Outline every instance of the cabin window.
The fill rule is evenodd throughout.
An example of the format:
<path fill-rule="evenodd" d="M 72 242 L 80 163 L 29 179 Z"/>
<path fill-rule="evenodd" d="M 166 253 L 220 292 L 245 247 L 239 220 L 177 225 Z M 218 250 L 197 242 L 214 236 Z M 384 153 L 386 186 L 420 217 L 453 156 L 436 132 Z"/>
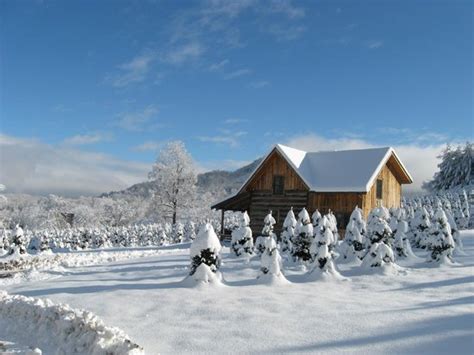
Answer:
<path fill-rule="evenodd" d="M 383 180 L 379 179 L 376 182 L 376 199 L 380 199 L 380 201 L 383 197 Z"/>
<path fill-rule="evenodd" d="M 273 194 L 275 194 L 280 195 L 284 193 L 284 176 L 281 176 L 277 175 L 273 177 Z"/>

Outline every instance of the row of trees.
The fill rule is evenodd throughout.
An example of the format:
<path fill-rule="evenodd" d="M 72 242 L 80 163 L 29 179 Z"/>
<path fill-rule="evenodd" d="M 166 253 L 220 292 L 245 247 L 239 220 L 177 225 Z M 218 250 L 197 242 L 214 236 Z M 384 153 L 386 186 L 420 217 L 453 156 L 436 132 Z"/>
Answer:
<path fill-rule="evenodd" d="M 114 197 L 92 197 L 66 198 L 54 195 L 39 197 L 27 195 L 9 195 L 8 200 L 0 194 L 0 227 L 13 228 L 18 224 L 24 228 L 34 229 L 78 227 L 123 226 L 140 223 L 169 223 L 174 224 L 188 220 L 201 220 L 217 218 L 217 213 L 209 208 L 212 202 L 224 197 L 225 191 L 203 191 L 198 189 L 195 163 L 182 142 L 176 141 L 167 144 L 160 152 L 148 176 L 149 182 L 143 195 L 128 193 L 110 195 Z M 0 191 L 5 188 L 1 184 Z"/>

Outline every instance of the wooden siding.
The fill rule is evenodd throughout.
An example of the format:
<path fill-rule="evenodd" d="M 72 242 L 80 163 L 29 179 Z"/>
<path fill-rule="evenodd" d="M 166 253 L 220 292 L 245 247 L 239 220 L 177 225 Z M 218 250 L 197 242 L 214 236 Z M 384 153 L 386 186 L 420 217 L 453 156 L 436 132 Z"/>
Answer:
<path fill-rule="evenodd" d="M 335 215 L 338 222 L 338 227 L 340 230 L 344 230 L 349 220 L 350 215 L 356 206 L 362 208 L 364 199 L 365 193 L 351 192 L 309 192 L 307 211 L 311 214 L 317 209 L 323 214 L 327 214 L 330 209 Z"/>
<path fill-rule="evenodd" d="M 304 182 L 295 171 L 276 149 L 265 159 L 265 160 L 253 177 L 244 187 L 244 191 L 272 191 L 273 183 L 273 176 L 276 175 L 285 176 L 284 187 L 285 191 L 308 191 L 308 188 Z"/>
<path fill-rule="evenodd" d="M 393 207 L 399 207 L 401 200 L 401 185 L 396 176 L 396 171 L 393 170 L 393 166 L 389 160 L 385 166 L 381 170 L 371 188 L 364 198 L 364 202 L 363 206 L 364 216 L 367 217 L 371 209 L 378 206 L 378 203 L 376 197 L 376 180 L 380 179 L 383 181 L 382 198 L 381 202 L 384 206 L 388 208 Z"/>
<path fill-rule="evenodd" d="M 248 211 L 251 221 L 250 225 L 252 229 L 254 237 L 257 237 L 261 233 L 263 226 L 263 220 L 270 210 L 277 223 L 274 228 L 275 233 L 279 234 L 282 230 L 283 221 L 292 206 L 296 216 L 302 208 L 307 206 L 308 198 L 308 192 L 304 191 L 288 191 L 283 194 L 285 195 L 275 195 L 271 192 L 263 191 L 255 191 L 251 193 L 251 198 L 250 207 Z"/>

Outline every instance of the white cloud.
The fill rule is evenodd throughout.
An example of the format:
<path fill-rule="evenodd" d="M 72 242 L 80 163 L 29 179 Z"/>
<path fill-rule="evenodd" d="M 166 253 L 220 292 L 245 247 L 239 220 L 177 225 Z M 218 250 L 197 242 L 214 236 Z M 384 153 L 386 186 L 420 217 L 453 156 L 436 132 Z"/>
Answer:
<path fill-rule="evenodd" d="M 163 60 L 171 64 L 175 64 L 176 65 L 181 64 L 185 62 L 194 60 L 198 58 L 205 52 L 205 49 L 199 42 L 195 41 L 174 48 L 170 50 L 163 56 Z"/>
<path fill-rule="evenodd" d="M 225 120 L 224 119 L 223 123 L 226 124 L 230 125 L 244 123 L 249 121 L 245 119 L 234 118 L 230 118 Z"/>
<path fill-rule="evenodd" d="M 207 136 L 198 136 L 197 139 L 202 142 L 207 142 L 219 144 L 226 144 L 234 148 L 240 146 L 240 138 L 246 135 L 249 132 L 243 131 L 232 132 L 231 130 L 221 129 L 219 135 Z"/>
<path fill-rule="evenodd" d="M 114 124 L 117 126 L 126 130 L 133 131 L 143 131 L 149 124 L 151 120 L 158 112 L 158 108 L 154 105 L 148 105 L 143 111 L 124 113 L 119 115 L 119 120 Z M 152 126 L 156 127 L 156 124 Z"/>
<path fill-rule="evenodd" d="M 395 150 L 406 167 L 411 174 L 414 180 L 413 184 L 404 186 L 404 191 L 411 192 L 421 191 L 421 186 L 424 181 L 432 179 L 434 173 L 438 170 L 437 165 L 439 161 L 437 157 L 445 146 L 445 144 L 439 143 L 432 145 L 400 144 L 394 145 Z M 323 137 L 315 134 L 305 134 L 292 137 L 283 143 L 306 151 L 331 150 L 358 149 L 379 146 L 362 139 L 346 138 L 345 137 L 332 139 Z"/>
<path fill-rule="evenodd" d="M 6 187 L 6 192 L 13 193 L 48 194 L 52 193 L 67 196 L 94 195 L 113 190 L 118 190 L 128 187 L 133 184 L 146 180 L 147 173 L 150 168 L 150 164 L 122 160 L 106 154 L 89 152 L 60 146 L 56 147 L 33 139 L 26 139 L 0 135 L 0 167 L 0 180 Z"/>
<path fill-rule="evenodd" d="M 119 72 L 115 74 L 106 76 L 105 81 L 113 86 L 118 88 L 122 88 L 135 83 L 143 82 L 146 78 L 150 68 L 150 65 L 154 59 L 154 56 L 149 54 L 134 57 L 130 62 L 124 63 L 118 66 Z"/>
<path fill-rule="evenodd" d="M 63 140 L 63 144 L 68 145 L 76 145 L 74 146 L 80 145 L 84 145 L 93 144 L 105 141 L 110 141 L 112 138 L 110 134 L 98 133 L 90 133 L 92 134 L 77 135 L 73 135 L 75 136 L 68 137 Z"/>
<path fill-rule="evenodd" d="M 263 31 L 275 37 L 276 41 L 291 41 L 297 39 L 306 31 L 306 27 L 302 25 L 286 25 L 280 23 L 276 24 L 273 24 L 269 26 L 264 26 Z"/>
<path fill-rule="evenodd" d="M 260 89 L 268 86 L 271 84 L 267 81 L 262 80 L 260 81 L 256 81 L 249 83 L 249 87 L 250 87 L 254 89 Z"/>
<path fill-rule="evenodd" d="M 245 75 L 249 75 L 252 71 L 250 69 L 246 68 L 242 69 L 241 69 L 225 74 L 224 76 L 224 80 L 229 80 L 240 77 Z"/>
<path fill-rule="evenodd" d="M 384 45 L 384 41 L 380 40 L 369 40 L 371 41 L 367 41 L 366 44 L 367 48 L 372 49 L 376 49 L 382 47 Z"/>
<path fill-rule="evenodd" d="M 214 72 L 221 71 L 230 61 L 227 59 L 225 59 L 219 62 L 215 63 L 214 63 L 209 66 L 209 71 Z"/>
<path fill-rule="evenodd" d="M 305 11 L 303 8 L 294 6 L 291 1 L 287 0 L 272 0 L 269 6 L 265 6 L 268 5 L 264 3 L 265 8 L 272 13 L 276 13 L 283 14 L 291 19 L 296 19 L 301 18 L 305 16 Z"/>
<path fill-rule="evenodd" d="M 145 141 L 145 142 L 139 145 L 132 147 L 131 150 L 137 152 L 150 152 L 148 151 L 154 152 L 158 151 L 163 145 L 163 143 L 161 143 L 153 141 Z"/>

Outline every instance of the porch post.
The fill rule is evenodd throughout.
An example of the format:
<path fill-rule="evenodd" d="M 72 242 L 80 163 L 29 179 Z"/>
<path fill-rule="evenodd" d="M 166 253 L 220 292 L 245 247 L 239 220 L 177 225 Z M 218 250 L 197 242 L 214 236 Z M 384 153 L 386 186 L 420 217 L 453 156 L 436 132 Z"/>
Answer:
<path fill-rule="evenodd" d="M 221 240 L 223 240 L 224 236 L 224 215 L 225 211 L 223 208 L 221 211 Z"/>

